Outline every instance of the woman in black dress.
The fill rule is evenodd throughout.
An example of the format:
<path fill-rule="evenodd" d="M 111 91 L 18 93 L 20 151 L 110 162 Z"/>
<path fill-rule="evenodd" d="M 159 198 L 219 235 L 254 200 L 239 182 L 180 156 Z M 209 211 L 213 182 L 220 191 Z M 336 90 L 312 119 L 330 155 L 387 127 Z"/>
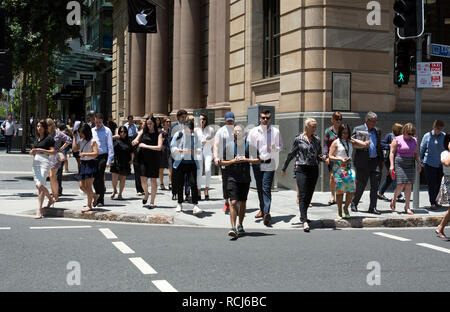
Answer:
<path fill-rule="evenodd" d="M 165 118 L 163 122 L 163 127 L 160 131 L 163 137 L 163 144 L 161 152 L 161 157 L 159 173 L 160 187 L 161 191 L 166 189 L 164 185 L 163 179 L 164 175 L 164 169 L 169 169 L 169 189 L 171 189 L 172 171 L 172 160 L 170 152 L 170 144 L 171 139 L 169 136 L 169 131 L 171 124 L 170 118 Z"/>
<path fill-rule="evenodd" d="M 126 177 L 132 172 L 130 166 L 133 162 L 134 155 L 132 149 L 130 140 L 128 137 L 128 131 L 125 126 L 121 126 L 118 130 L 119 137 L 114 139 L 113 146 L 114 144 L 114 160 L 110 170 L 112 174 L 112 180 L 113 192 L 110 199 L 113 199 L 117 193 L 117 185 L 120 175 L 120 182 L 118 199 L 123 200 L 122 194 L 125 186 Z"/>
<path fill-rule="evenodd" d="M 145 199 L 143 199 L 143 205 L 145 206 L 149 197 L 148 186 L 148 179 L 151 178 L 151 194 L 150 209 L 155 207 L 154 203 L 157 190 L 157 183 L 156 179 L 158 178 L 160 165 L 160 157 L 163 141 L 163 135 L 156 130 L 156 121 L 154 117 L 148 117 L 145 122 L 142 131 L 140 131 L 137 137 L 133 142 L 133 144 L 139 143 L 138 161 L 140 165 L 141 183 L 145 193 Z"/>

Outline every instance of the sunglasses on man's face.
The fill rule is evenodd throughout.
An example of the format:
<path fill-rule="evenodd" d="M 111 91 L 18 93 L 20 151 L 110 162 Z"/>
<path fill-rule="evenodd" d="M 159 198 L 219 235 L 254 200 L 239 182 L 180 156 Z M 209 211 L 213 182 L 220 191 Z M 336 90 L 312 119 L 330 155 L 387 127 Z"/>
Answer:
<path fill-rule="evenodd" d="M 261 117 L 262 120 L 270 120 L 270 117 Z"/>

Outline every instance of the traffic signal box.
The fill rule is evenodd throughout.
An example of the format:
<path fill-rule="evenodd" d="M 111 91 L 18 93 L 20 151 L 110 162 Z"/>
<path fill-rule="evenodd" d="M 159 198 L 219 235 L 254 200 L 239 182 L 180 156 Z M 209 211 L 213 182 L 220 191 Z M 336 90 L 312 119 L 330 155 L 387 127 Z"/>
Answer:
<path fill-rule="evenodd" d="M 400 87 L 409 83 L 409 77 L 411 73 L 411 68 L 414 64 L 413 60 L 415 55 L 414 40 L 397 40 L 395 46 L 394 74 L 394 83 Z"/>

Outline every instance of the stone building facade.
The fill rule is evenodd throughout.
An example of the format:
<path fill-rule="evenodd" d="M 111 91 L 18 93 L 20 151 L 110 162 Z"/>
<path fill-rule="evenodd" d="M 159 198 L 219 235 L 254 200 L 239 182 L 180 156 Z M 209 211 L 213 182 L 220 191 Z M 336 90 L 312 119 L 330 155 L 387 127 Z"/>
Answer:
<path fill-rule="evenodd" d="M 329 124 L 332 113 L 332 73 L 351 73 L 351 110 L 344 115 L 352 126 L 363 123 L 364 114 L 370 110 L 380 113 L 383 134 L 389 132 L 392 123 L 398 120 L 414 120 L 414 75 L 408 85 L 399 89 L 393 82 L 393 68 L 395 33 L 393 23 L 393 0 L 380 0 L 381 24 L 369 25 L 367 19 L 369 13 L 367 0 L 156 0 L 158 34 L 131 34 L 127 32 L 127 5 L 125 0 L 112 1 L 114 6 L 113 77 L 113 116 L 121 124 L 129 113 L 140 118 L 152 112 L 156 115 L 174 115 L 181 107 L 190 111 L 200 108 L 214 109 L 217 122 L 229 110 L 233 111 L 240 122 L 246 123 L 247 107 L 259 104 L 275 106 L 276 123 L 280 128 L 285 144 L 281 159 L 288 153 L 292 139 L 298 131 L 302 130 L 304 117 L 315 117 L 319 123 L 318 131 L 321 135 Z M 450 76 L 444 77 L 444 88 L 423 90 L 424 132 L 429 128 L 436 113 L 450 125 Z M 326 171 L 322 168 L 322 179 L 318 189 L 327 190 Z M 279 180 L 280 185 L 294 187 L 294 181 Z"/>

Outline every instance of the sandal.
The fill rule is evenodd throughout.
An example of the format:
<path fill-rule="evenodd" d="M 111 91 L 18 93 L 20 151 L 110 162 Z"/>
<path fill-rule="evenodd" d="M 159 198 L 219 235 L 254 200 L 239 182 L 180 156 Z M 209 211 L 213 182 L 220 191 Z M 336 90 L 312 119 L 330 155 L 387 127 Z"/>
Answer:
<path fill-rule="evenodd" d="M 436 229 L 435 232 L 435 233 L 439 238 L 443 239 L 447 239 L 446 235 L 442 232 L 441 232 Z"/>
<path fill-rule="evenodd" d="M 396 205 L 392 202 L 394 201 L 391 201 L 390 206 L 390 207 L 393 213 L 396 209 L 395 206 Z"/>
<path fill-rule="evenodd" d="M 87 213 L 85 212 L 93 211 L 93 209 L 92 208 L 89 208 L 81 210 L 82 213 Z"/>
<path fill-rule="evenodd" d="M 54 209 L 54 203 L 55 205 L 56 201 L 53 196 L 52 199 L 53 200 L 49 200 L 48 205 L 44 208 L 48 208 L 47 209 L 52 207 L 52 205 Z"/>
<path fill-rule="evenodd" d="M 118 200 L 123 200 L 123 198 L 121 194 L 118 195 Z"/>
<path fill-rule="evenodd" d="M 414 215 L 414 212 L 410 209 L 405 209 L 405 213 L 409 215 Z"/>
<path fill-rule="evenodd" d="M 166 190 L 165 186 L 163 185 L 165 184 L 160 184 L 160 190 Z"/>
<path fill-rule="evenodd" d="M 96 195 L 94 196 L 93 205 L 92 203 L 93 207 L 95 207 L 97 206 L 97 201 L 100 196 L 101 195 Z"/>
<path fill-rule="evenodd" d="M 329 206 L 336 204 L 336 201 L 334 200 L 329 200 L 328 203 Z"/>

